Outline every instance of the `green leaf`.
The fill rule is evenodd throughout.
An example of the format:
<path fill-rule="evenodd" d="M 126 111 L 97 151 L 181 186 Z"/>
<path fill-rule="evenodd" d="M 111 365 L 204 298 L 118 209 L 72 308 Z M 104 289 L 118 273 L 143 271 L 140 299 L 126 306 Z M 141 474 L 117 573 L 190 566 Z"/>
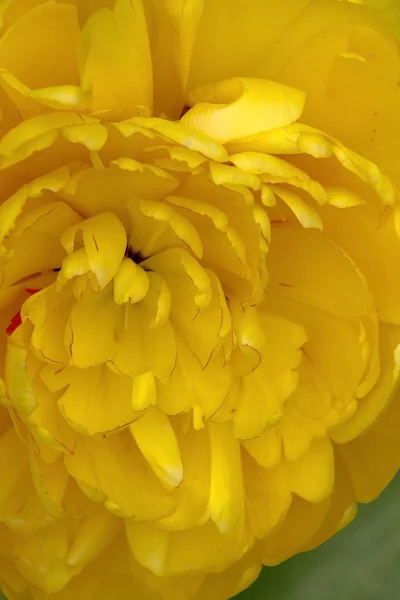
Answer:
<path fill-rule="evenodd" d="M 392 600 L 399 598 L 400 582 L 400 475 L 393 482 L 374 503 L 360 506 L 356 519 L 346 528 L 320 547 L 310 552 L 298 555 L 277 567 L 265 568 L 260 577 L 248 590 L 237 596 L 237 600 Z"/>

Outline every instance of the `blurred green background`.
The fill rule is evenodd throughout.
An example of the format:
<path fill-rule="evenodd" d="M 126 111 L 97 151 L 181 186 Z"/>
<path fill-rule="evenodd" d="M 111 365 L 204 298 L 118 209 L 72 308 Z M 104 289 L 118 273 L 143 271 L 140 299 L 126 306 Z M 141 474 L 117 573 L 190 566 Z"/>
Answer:
<path fill-rule="evenodd" d="M 391 484 L 374 503 L 367 505 L 360 505 L 357 517 L 350 525 L 317 549 L 296 556 L 277 567 L 265 568 L 259 578 L 249 589 L 237 596 L 236 600 L 400 600 L 400 474 Z"/>

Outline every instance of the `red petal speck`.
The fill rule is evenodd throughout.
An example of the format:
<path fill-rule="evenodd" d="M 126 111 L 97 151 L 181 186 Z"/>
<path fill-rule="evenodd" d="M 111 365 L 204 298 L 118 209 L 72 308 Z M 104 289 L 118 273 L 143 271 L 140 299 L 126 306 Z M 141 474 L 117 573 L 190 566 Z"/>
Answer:
<path fill-rule="evenodd" d="M 17 328 L 21 325 L 22 321 L 21 317 L 21 313 L 19 310 L 12 318 L 10 323 L 6 330 L 6 335 L 11 336 Z M 31 289 L 27 288 L 26 291 L 28 294 L 32 295 L 40 291 L 40 289 Z"/>

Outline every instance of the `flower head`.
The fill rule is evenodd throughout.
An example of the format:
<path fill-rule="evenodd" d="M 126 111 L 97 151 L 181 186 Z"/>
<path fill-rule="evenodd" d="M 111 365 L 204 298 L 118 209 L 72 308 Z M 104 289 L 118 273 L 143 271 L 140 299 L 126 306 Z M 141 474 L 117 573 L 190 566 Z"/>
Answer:
<path fill-rule="evenodd" d="M 372 501 L 395 474 L 400 460 L 397 436 L 400 412 L 396 390 L 400 360 L 399 185 L 400 54 L 397 40 L 373 10 L 354 2 L 334 0 L 253 1 L 229 0 L 82 0 L 76 1 L 8 0 L 0 4 L 3 26 L 0 42 L 1 129 L 0 150 L 0 493 L 0 584 L 10 599 L 57 600 L 109 597 L 146 600 L 225 600 L 251 584 L 263 564 L 272 565 L 322 542 L 354 518 L 357 502 Z"/>

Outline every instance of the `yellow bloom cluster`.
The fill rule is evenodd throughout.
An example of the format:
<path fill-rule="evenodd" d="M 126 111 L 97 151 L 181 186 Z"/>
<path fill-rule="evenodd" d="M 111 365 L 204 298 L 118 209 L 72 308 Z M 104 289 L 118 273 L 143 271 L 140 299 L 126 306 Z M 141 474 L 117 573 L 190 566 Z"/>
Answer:
<path fill-rule="evenodd" d="M 373 8 L 345 0 L 1 0 L 0 57 L 0 586 L 11 600 L 132 600 L 226 600 L 255 580 L 262 564 L 272 565 L 321 543 L 354 518 L 357 503 L 373 500 L 394 475 L 400 462 L 400 403 L 395 393 L 400 367 L 400 52 L 397 40 Z"/>

